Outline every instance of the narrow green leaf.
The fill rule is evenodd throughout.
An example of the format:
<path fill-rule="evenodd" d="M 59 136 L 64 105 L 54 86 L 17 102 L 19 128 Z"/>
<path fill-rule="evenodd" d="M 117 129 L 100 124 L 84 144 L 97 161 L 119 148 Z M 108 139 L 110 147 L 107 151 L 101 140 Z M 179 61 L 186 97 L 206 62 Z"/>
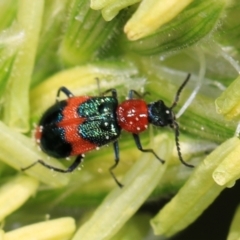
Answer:
<path fill-rule="evenodd" d="M 67 65 L 72 65 L 84 63 L 84 62 L 93 60 L 98 59 L 100 53 L 105 50 L 109 48 L 114 43 L 113 40 L 119 32 L 114 30 L 117 29 L 121 26 L 124 18 L 124 14 L 113 20 L 114 21 L 107 22 L 103 20 L 100 12 L 90 9 L 90 4 L 88 0 L 72 0 L 69 8 L 70 10 L 66 23 L 65 33 L 59 51 L 60 56 Z"/>
<path fill-rule="evenodd" d="M 14 20 L 16 16 L 17 10 L 18 5 L 17 5 L 15 0 L 9 0 L 7 1 L 0 1 L 0 30 L 4 30 L 10 26 Z"/>
<path fill-rule="evenodd" d="M 100 206 L 95 210 L 93 215 L 77 232 L 73 238 L 73 240 L 81 239 L 90 240 L 99 240 L 103 239 L 106 240 L 111 238 L 126 222 L 137 210 L 150 194 L 159 182 L 163 175 L 167 166 L 167 162 L 163 165 L 151 154 L 143 154 L 142 156 L 135 164 L 125 176 L 122 182 L 125 186 L 121 190 L 118 186 L 108 195 Z M 173 143 L 165 134 L 160 137 L 155 139 L 154 146 L 160 146 L 157 153 L 160 153 L 163 159 L 169 159 Z"/>
<path fill-rule="evenodd" d="M 125 42 L 124 45 L 126 45 L 128 51 L 132 51 L 144 55 L 148 55 L 161 53 L 165 53 L 170 51 L 182 49 L 190 46 L 202 39 L 212 32 L 216 27 L 222 14 L 225 4 L 225 0 L 218 1 L 214 0 L 208 1 L 201 0 L 199 1 L 195 1 L 191 4 L 173 20 L 157 30 L 154 34 L 142 39 L 132 42 Z"/>
<path fill-rule="evenodd" d="M 240 144 L 234 148 L 231 152 L 218 166 L 214 171 L 213 174 L 213 178 L 215 181 L 215 182 L 221 186 L 227 185 L 234 185 L 237 178 L 238 179 L 240 175 L 240 165 L 239 161 L 240 149 Z"/>
<path fill-rule="evenodd" d="M 30 2 L 26 0 L 19 1 L 17 20 L 18 28 L 22 30 L 24 35 L 24 39 L 18 52 L 14 62 L 8 84 L 8 89 L 5 94 L 4 116 L 4 120 L 6 124 L 19 131 L 23 132 L 27 132 L 29 129 L 29 89 L 34 63 L 38 40 L 41 25 L 41 21 L 43 10 L 44 2 L 43 0 L 35 1 Z"/>
<path fill-rule="evenodd" d="M 222 24 L 220 29 L 219 27 L 218 34 L 217 33 L 215 37 L 216 37 L 217 41 L 221 43 L 222 45 L 227 47 L 231 46 L 231 55 L 235 55 L 234 52 L 236 49 L 239 54 L 240 50 L 240 40 L 239 42 L 240 34 L 240 20 L 239 16 L 240 6 L 240 2 L 238 1 L 233 1 L 229 0 L 229 5 L 225 12 L 224 21 L 222 21 Z"/>
<path fill-rule="evenodd" d="M 166 0 L 143 0 L 139 5 L 136 11 L 128 21 L 124 27 L 124 31 L 126 34 L 129 40 L 138 40 L 152 34 L 164 24 L 168 22 L 174 18 L 185 8 L 194 0 L 170 0 L 172 1 Z"/>
<path fill-rule="evenodd" d="M 70 217 L 63 217 L 65 218 L 60 218 L 37 223 L 30 225 L 14 230 L 5 233 L 4 238 L 6 240 L 16 240 L 20 239 L 29 240 L 36 239 L 36 235 L 37 235 L 37 239 L 42 240 L 47 240 L 45 239 L 54 240 L 66 240 L 70 239 L 75 230 L 76 226 L 75 225 L 74 219 Z"/>
<path fill-rule="evenodd" d="M 6 90 L 7 83 L 10 76 L 11 71 L 12 69 L 13 63 L 15 59 L 14 56 L 10 56 L 10 57 L 6 59 L 1 62 L 0 63 L 0 96 L 2 97 L 4 93 Z"/>
<path fill-rule="evenodd" d="M 228 155 L 235 148 L 239 146 L 240 142 L 238 138 L 232 138 L 225 142 L 217 148 L 209 155 L 206 158 L 195 170 L 185 184 L 174 198 L 151 220 L 151 224 L 154 230 L 155 234 L 160 235 L 168 236 L 172 236 L 186 227 L 190 224 L 211 204 L 224 188 L 223 186 L 220 186 L 215 183 L 212 177 L 212 174 L 214 170 Z"/>
<path fill-rule="evenodd" d="M 68 4 L 69 0 L 54 0 L 50 1 L 45 1 L 44 11 L 42 19 L 42 26 L 39 38 L 39 42 L 36 57 L 33 75 L 33 78 L 31 82 L 31 87 L 35 86 L 42 81 L 47 77 L 52 74 L 61 69 L 62 69 L 62 65 L 59 59 L 58 49 L 62 39 L 61 37 L 65 23 L 65 21 L 67 14 Z"/>
<path fill-rule="evenodd" d="M 2 221 L 7 216 L 24 204 L 32 195 L 36 193 L 39 184 L 37 180 L 33 178 L 21 175 L 20 175 L 9 180 L 7 183 L 0 187 L 0 220 Z"/>
<path fill-rule="evenodd" d="M 218 97 L 215 102 L 217 111 L 220 115 L 221 114 L 228 119 L 236 118 L 237 116 L 239 119 L 240 109 L 240 90 L 239 92 L 240 86 L 240 75 L 239 77 L 235 79 L 221 95 L 221 96 Z"/>

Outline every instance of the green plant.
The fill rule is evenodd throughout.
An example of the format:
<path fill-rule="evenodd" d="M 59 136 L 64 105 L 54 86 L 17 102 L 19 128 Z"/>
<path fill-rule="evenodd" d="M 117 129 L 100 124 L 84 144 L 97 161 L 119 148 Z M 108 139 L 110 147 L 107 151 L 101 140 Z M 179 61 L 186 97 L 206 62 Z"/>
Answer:
<path fill-rule="evenodd" d="M 218 0 L 178 0 L 173 1 L 157 0 L 134 1 L 104 0 L 55 0 L 43 1 L 11 0 L 2 1 L 0 11 L 0 50 L 1 54 L 0 69 L 0 95 L 1 99 L 0 146 L 1 171 L 0 208 L 5 210 L 0 213 L 1 220 L 6 219 L 3 235 L 9 240 L 14 238 L 31 239 L 37 232 L 39 239 L 134 239 L 144 239 L 152 225 L 155 234 L 170 237 L 187 227 L 207 208 L 226 187 L 232 186 L 239 177 L 239 142 L 237 126 L 239 115 L 239 59 L 239 20 L 240 4 L 236 1 Z M 181 150 L 185 160 L 189 161 L 197 167 L 193 170 L 181 165 L 177 155 L 173 133 L 169 130 L 151 129 L 141 137 L 144 146 L 150 145 L 167 162 L 163 166 L 150 154 L 141 154 L 135 147 L 131 136 L 124 134 L 120 140 L 121 162 L 115 173 L 125 186 L 120 190 L 111 178 L 107 168 L 112 165 L 113 159 L 112 148 L 107 148 L 88 154 L 82 169 L 71 174 L 54 173 L 38 165 L 23 173 L 18 170 L 41 158 L 55 166 L 64 167 L 65 162 L 54 159 L 47 159 L 46 155 L 39 151 L 30 136 L 33 129 L 32 124 L 38 122 L 41 115 L 55 100 L 57 89 L 64 84 L 76 95 L 91 94 L 98 95 L 98 90 L 95 78 L 99 78 L 101 91 L 113 87 L 118 90 L 120 99 L 124 98 L 129 89 L 150 92 L 146 97 L 147 102 L 161 99 L 170 105 L 176 91 L 189 72 L 191 73 L 191 80 L 181 96 L 177 110 L 181 109 L 177 115 L 181 130 L 180 140 Z M 163 199 L 170 195 L 175 195 L 172 199 L 156 216 L 138 211 L 144 203 L 153 199 Z M 240 235 L 237 225 L 239 216 L 237 211 L 228 239 L 236 239 L 234 234 Z M 49 221 L 33 226 L 29 224 L 66 215 L 71 217 Z M 16 223 L 20 226 L 29 225 L 14 231 Z M 74 219 L 79 221 L 76 233 Z M 36 195 L 29 199 L 32 194 Z"/>

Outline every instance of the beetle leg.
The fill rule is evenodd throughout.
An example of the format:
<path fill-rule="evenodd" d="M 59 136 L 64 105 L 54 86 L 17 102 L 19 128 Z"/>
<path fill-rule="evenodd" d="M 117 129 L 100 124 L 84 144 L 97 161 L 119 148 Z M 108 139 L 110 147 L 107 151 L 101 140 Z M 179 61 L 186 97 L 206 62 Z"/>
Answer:
<path fill-rule="evenodd" d="M 103 96 L 109 93 L 113 94 L 112 95 L 112 97 L 117 98 L 117 90 L 113 88 L 109 89 L 105 91 L 102 93 L 101 92 L 101 96 Z"/>
<path fill-rule="evenodd" d="M 133 99 L 134 97 L 135 94 L 138 98 L 142 99 L 143 98 L 144 98 L 145 95 L 149 95 L 149 92 L 145 92 L 142 94 L 141 94 L 134 90 L 130 90 L 128 95 L 128 99 Z"/>
<path fill-rule="evenodd" d="M 66 87 L 63 86 L 59 88 L 57 94 L 57 98 L 56 96 L 57 102 L 60 95 L 61 91 L 62 92 L 69 98 L 74 97 L 74 96 L 71 91 L 66 88 Z"/>
<path fill-rule="evenodd" d="M 141 144 L 140 139 L 138 134 L 133 134 L 133 137 L 136 145 L 139 150 L 143 152 L 149 152 L 153 154 L 160 162 L 164 163 L 165 161 L 159 157 L 158 156 L 154 151 L 153 149 L 143 149 Z"/>
<path fill-rule="evenodd" d="M 37 164 L 39 163 L 40 164 L 44 166 L 45 167 L 58 172 L 66 173 L 74 171 L 82 161 L 83 160 L 83 156 L 81 155 L 79 155 L 75 160 L 72 165 L 67 168 L 68 169 L 63 169 L 57 168 L 46 163 L 42 160 L 39 160 L 28 166 L 24 168 L 21 168 L 22 172 L 23 171 L 27 170 L 31 168 Z"/>
<path fill-rule="evenodd" d="M 109 170 L 110 173 L 113 178 L 119 187 L 123 187 L 123 186 L 117 179 L 114 173 L 113 174 L 113 169 L 115 169 L 116 168 L 118 164 L 120 159 L 119 158 L 119 148 L 118 141 L 115 141 L 113 144 L 115 156 L 115 164 L 110 167 Z"/>
<path fill-rule="evenodd" d="M 102 96 L 103 96 L 111 92 L 112 96 L 115 98 L 117 98 L 117 93 L 116 89 L 112 88 L 107 90 L 102 93 L 101 94 L 100 87 L 100 82 L 99 78 L 96 78 L 98 89 L 99 95 Z"/>

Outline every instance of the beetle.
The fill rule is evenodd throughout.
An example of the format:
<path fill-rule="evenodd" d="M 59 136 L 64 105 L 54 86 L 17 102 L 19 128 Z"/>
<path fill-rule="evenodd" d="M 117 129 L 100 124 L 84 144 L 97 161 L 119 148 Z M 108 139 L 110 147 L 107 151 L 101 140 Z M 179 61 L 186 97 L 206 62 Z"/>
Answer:
<path fill-rule="evenodd" d="M 112 142 L 115 156 L 115 162 L 109 169 L 111 175 L 119 187 L 123 186 L 117 179 L 113 172 L 120 160 L 118 139 L 123 129 L 132 134 L 134 140 L 137 147 L 140 151 L 152 153 L 160 162 L 164 163 L 164 160 L 159 157 L 153 149 L 143 149 L 140 139 L 139 134 L 147 129 L 149 124 L 159 127 L 169 126 L 174 130 L 175 136 L 175 141 L 179 158 L 182 163 L 189 167 L 194 167 L 184 161 L 180 150 L 179 139 L 179 127 L 172 109 L 177 105 L 181 91 L 190 79 L 190 73 L 188 76 L 179 88 L 175 96 L 175 98 L 171 106 L 167 107 L 161 99 L 151 103 L 147 103 L 142 99 L 140 94 L 134 90 L 129 91 L 128 99 L 119 104 L 118 102 L 116 89 L 110 89 L 106 91 L 100 96 L 75 96 L 65 87 L 58 88 L 57 97 L 58 100 L 60 93 L 64 93 L 68 98 L 64 100 L 58 101 L 47 110 L 43 115 L 36 130 L 35 135 L 36 140 L 43 152 L 55 158 L 63 158 L 71 156 L 77 156 L 74 162 L 66 169 L 57 168 L 46 163 L 42 160 L 38 160 L 32 164 L 22 169 L 24 171 L 32 167 L 38 163 L 50 169 L 64 173 L 71 172 L 78 167 L 87 152 L 97 149 Z"/>

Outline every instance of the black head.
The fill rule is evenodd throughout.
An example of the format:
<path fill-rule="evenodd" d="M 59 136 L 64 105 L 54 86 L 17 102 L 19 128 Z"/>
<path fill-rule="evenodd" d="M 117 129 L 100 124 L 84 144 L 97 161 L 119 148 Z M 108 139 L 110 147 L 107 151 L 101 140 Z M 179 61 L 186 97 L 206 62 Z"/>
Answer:
<path fill-rule="evenodd" d="M 173 112 L 171 108 L 167 107 L 162 100 L 159 100 L 159 101 L 148 104 L 148 117 L 149 123 L 150 123 L 156 126 L 162 126 L 160 127 L 168 126 L 172 126 L 173 122 L 175 121 L 175 117 Z"/>
<path fill-rule="evenodd" d="M 185 165 L 189 167 L 193 167 L 192 165 L 188 164 L 183 160 L 180 149 L 179 140 L 179 127 L 176 121 L 175 115 L 174 114 L 172 110 L 177 104 L 179 99 L 180 94 L 182 90 L 185 86 L 190 78 L 190 74 L 189 73 L 187 77 L 185 80 L 179 88 L 175 96 L 173 103 L 170 107 L 167 107 L 162 100 L 161 100 L 148 104 L 148 117 L 149 123 L 154 124 L 152 125 L 164 127 L 165 126 L 169 126 L 174 130 L 175 136 L 175 140 L 179 158 L 181 162 Z"/>

